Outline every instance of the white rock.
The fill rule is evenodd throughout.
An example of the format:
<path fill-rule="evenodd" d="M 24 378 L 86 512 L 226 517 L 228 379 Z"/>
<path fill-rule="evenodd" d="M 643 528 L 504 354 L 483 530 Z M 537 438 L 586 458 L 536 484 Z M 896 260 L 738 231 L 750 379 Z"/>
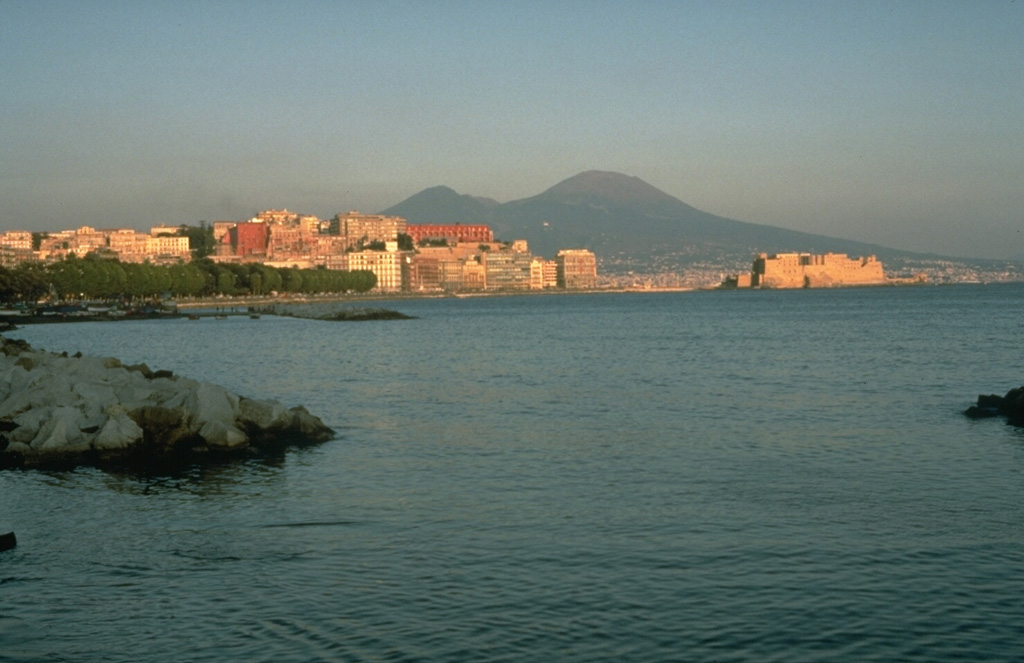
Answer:
<path fill-rule="evenodd" d="M 239 401 L 237 420 L 244 425 L 253 425 L 261 429 L 267 429 L 272 427 L 285 425 L 291 421 L 292 416 L 289 410 L 278 401 L 270 400 L 259 400 L 244 398 Z"/>
<path fill-rule="evenodd" d="M 210 446 L 220 448 L 233 448 L 241 446 L 248 442 L 247 436 L 240 430 L 234 426 L 225 423 L 219 420 L 210 420 L 205 423 L 199 431 L 199 434 Z"/>
<path fill-rule="evenodd" d="M 81 401 L 81 406 L 88 411 L 95 411 L 102 410 L 119 400 L 114 390 L 110 385 L 99 382 L 78 382 L 72 388 L 72 392 L 78 396 Z"/>
<path fill-rule="evenodd" d="M 93 446 L 98 449 L 120 449 L 128 447 L 142 440 L 143 436 L 143 430 L 123 412 L 121 412 L 107 420 L 93 441 Z"/>
<path fill-rule="evenodd" d="M 119 386 L 115 389 L 116 399 L 130 409 L 148 404 L 153 404 L 153 390 L 149 385 L 143 384 L 135 384 L 134 381 Z"/>
<path fill-rule="evenodd" d="M 27 370 L 20 366 L 15 365 L 10 368 L 8 374 L 8 381 L 12 394 L 26 390 L 31 376 Z"/>
<path fill-rule="evenodd" d="M 13 391 L 0 405 L 0 418 L 4 418 L 16 416 L 30 409 L 32 402 L 32 394 L 27 390 Z"/>
<path fill-rule="evenodd" d="M 82 434 L 79 426 L 83 419 L 82 413 L 76 408 L 67 406 L 53 408 L 50 419 L 41 426 L 38 433 L 30 445 L 33 449 L 44 450 L 55 450 L 65 447 L 75 447 L 82 439 Z"/>
<path fill-rule="evenodd" d="M 18 425 L 10 434 L 10 439 L 28 444 L 37 436 L 42 426 L 53 418 L 53 407 L 42 406 L 29 409 L 12 418 L 12 422 Z"/>
<path fill-rule="evenodd" d="M 216 421 L 232 426 L 236 417 L 238 397 L 219 386 L 208 383 L 199 383 L 194 391 L 190 390 L 184 404 L 189 414 L 192 430 L 198 430 L 206 423 Z"/>

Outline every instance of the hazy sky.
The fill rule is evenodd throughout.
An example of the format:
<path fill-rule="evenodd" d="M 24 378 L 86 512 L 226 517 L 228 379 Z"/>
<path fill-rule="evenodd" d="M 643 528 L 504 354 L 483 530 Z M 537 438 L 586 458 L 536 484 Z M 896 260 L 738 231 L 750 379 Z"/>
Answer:
<path fill-rule="evenodd" d="M 1024 1 L 958 2 L 680 2 L 523 2 L 305 2 L 0 0 L 0 229 L 48 230 L 81 226 L 130 227 L 243 218 L 271 206 L 328 217 L 342 210 L 380 211 L 430 186 L 444 184 L 462 193 L 509 200 L 531 196 L 586 169 L 610 170 L 636 176 L 700 209 L 730 218 L 923 251 L 962 256 L 1002 258 L 1024 252 Z"/>

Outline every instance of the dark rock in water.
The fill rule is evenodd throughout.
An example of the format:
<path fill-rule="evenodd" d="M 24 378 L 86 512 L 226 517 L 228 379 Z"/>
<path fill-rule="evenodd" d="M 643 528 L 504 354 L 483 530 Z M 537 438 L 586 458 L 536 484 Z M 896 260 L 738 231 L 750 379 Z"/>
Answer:
<path fill-rule="evenodd" d="M 1024 426 L 1024 386 L 1010 390 L 1003 399 L 1003 408 L 1008 418 L 1008 423 L 1017 426 Z"/>
<path fill-rule="evenodd" d="M 289 305 L 275 305 L 261 309 L 262 312 L 274 315 L 306 319 L 335 321 L 404 320 L 416 319 L 415 317 L 390 309 L 367 307 L 347 307 L 324 312 L 323 306 Z"/>
<path fill-rule="evenodd" d="M 967 417 L 975 419 L 988 418 L 1000 416 L 1002 414 L 998 408 L 994 407 L 985 407 L 977 405 L 971 405 L 964 413 Z"/>
<path fill-rule="evenodd" d="M 9 533 L 0 534 L 0 552 L 12 549 L 17 545 L 17 541 L 14 532 L 7 532 Z"/>
<path fill-rule="evenodd" d="M 1005 416 L 1009 425 L 1024 426 L 1024 386 L 1009 390 L 1003 397 L 994 394 L 984 395 L 979 395 L 976 404 L 969 407 L 963 414 L 971 418 L 987 418 L 999 416 Z"/>
<path fill-rule="evenodd" d="M 987 395 L 978 395 L 977 408 L 993 409 L 999 411 L 1003 404 L 1003 397 L 993 394 Z"/>
<path fill-rule="evenodd" d="M 410 316 L 393 310 L 374 308 L 354 308 L 350 309 L 344 309 L 322 317 L 321 319 L 336 321 L 356 321 L 414 319 Z"/>

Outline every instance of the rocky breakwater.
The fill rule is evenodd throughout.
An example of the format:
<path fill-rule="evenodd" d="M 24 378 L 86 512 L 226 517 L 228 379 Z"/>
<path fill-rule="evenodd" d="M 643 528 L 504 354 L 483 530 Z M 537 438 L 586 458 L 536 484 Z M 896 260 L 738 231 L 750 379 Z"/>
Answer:
<path fill-rule="evenodd" d="M 1009 425 L 1024 426 L 1024 386 L 1012 389 L 1003 396 L 995 395 L 979 395 L 976 404 L 969 407 L 964 414 L 971 418 L 1005 417 Z"/>
<path fill-rule="evenodd" d="M 334 432 L 301 406 L 288 408 L 276 401 L 244 398 L 216 385 L 176 376 L 168 371 L 153 371 L 143 364 L 126 366 L 114 358 L 59 355 L 32 349 L 26 342 L 0 337 L 0 468 L 20 467 L 61 468 L 85 465 L 157 468 L 204 459 L 243 455 L 295 445 L 319 443 L 332 438 Z"/>

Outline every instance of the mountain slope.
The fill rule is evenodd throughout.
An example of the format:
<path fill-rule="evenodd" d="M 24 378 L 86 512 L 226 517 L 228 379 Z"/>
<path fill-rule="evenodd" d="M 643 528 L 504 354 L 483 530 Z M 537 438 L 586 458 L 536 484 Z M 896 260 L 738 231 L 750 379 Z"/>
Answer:
<path fill-rule="evenodd" d="M 916 255 L 871 244 L 828 237 L 724 218 L 694 208 L 637 178 L 611 172 L 587 171 L 557 184 L 535 196 L 492 206 L 446 187 L 430 187 L 382 213 L 402 216 L 412 223 L 489 223 L 500 240 L 527 239 L 533 254 L 551 257 L 561 248 L 588 248 L 596 253 L 605 272 L 646 271 L 681 271 L 696 265 L 717 265 L 724 269 L 746 269 L 757 252 L 838 252 L 854 256 L 874 254 L 885 260 Z"/>
<path fill-rule="evenodd" d="M 422 191 L 383 212 L 384 214 L 403 217 L 410 223 L 429 224 L 448 224 L 452 223 L 473 224 L 485 224 L 490 222 L 492 209 L 498 204 L 494 201 L 489 205 L 485 199 L 459 194 L 447 186 L 435 186 Z"/>

